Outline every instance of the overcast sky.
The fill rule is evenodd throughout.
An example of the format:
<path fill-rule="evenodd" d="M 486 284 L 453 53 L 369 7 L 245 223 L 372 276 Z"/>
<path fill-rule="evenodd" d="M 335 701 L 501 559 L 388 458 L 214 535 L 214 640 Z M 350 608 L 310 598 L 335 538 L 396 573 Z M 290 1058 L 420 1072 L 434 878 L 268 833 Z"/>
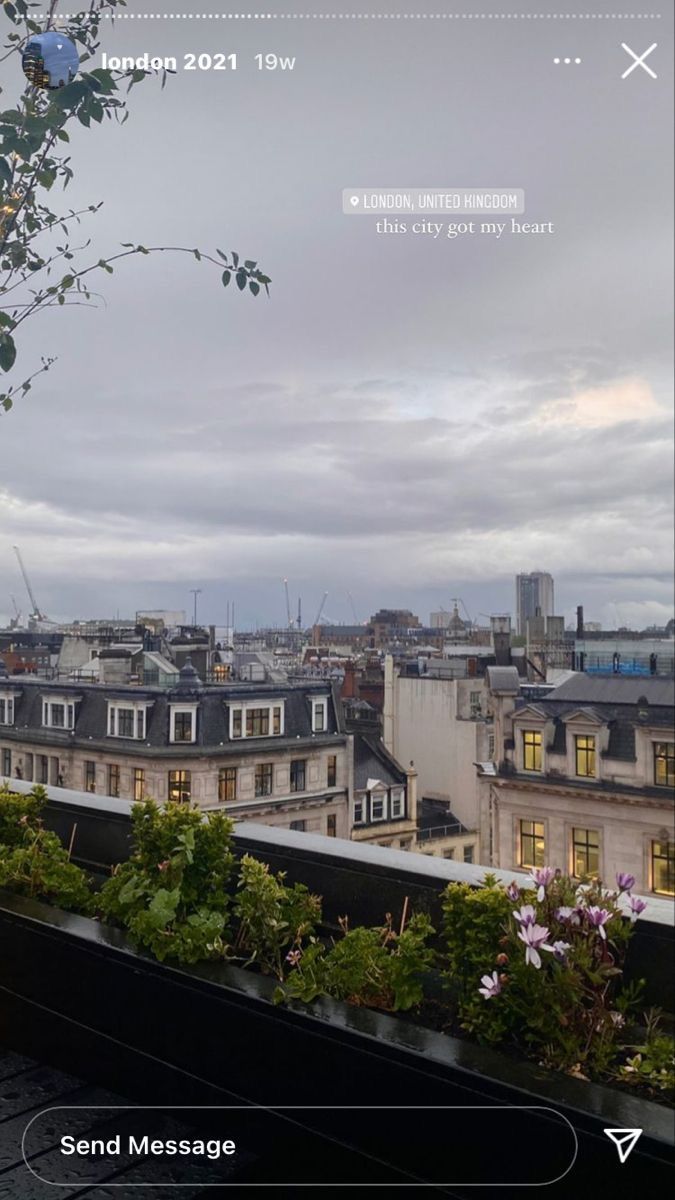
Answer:
<path fill-rule="evenodd" d="M 237 74 L 180 72 L 162 92 L 153 80 L 134 90 L 129 122 L 73 133 L 74 180 L 66 206 L 104 200 L 104 209 L 86 225 L 94 259 L 125 241 L 231 249 L 258 261 L 274 281 L 270 300 L 221 290 L 218 274 L 186 256 L 133 259 L 99 281 L 106 305 L 45 313 L 31 323 L 20 344 L 21 379 L 44 353 L 60 360 L 0 425 L 0 615 L 9 614 L 9 592 L 27 605 L 10 546 L 20 544 L 42 608 L 55 618 L 127 615 L 142 607 L 191 608 L 190 588 L 201 587 L 199 617 L 224 624 L 226 600 L 235 600 L 240 626 L 284 622 L 283 575 L 311 621 L 326 589 L 328 618 L 352 621 L 349 590 L 362 620 L 379 606 L 410 607 L 422 616 L 460 596 L 472 614 L 514 610 L 514 573 L 537 568 L 553 572 L 558 610 L 569 618 L 577 602 L 606 625 L 664 623 L 672 615 L 671 172 L 670 4 L 653 3 L 659 21 L 152 21 L 122 21 L 104 37 L 108 53 L 238 52 Z M 343 187 L 524 187 L 528 221 L 554 221 L 555 236 L 437 239 L 377 235 L 372 218 L 341 215 Z M 258 73 L 252 57 L 261 50 L 297 57 L 294 73 Z M 641 54 L 654 40 L 654 81 L 639 67 L 625 80 L 624 40 Z M 6 104 L 21 87 L 14 62 L 0 67 Z M 437 11 L 439 6 L 391 1 L 368 11 Z M 129 11 L 176 11 L 173 4 L 130 4 Z M 473 3 L 471 12 L 497 12 L 504 6 Z M 581 65 L 553 65 L 553 57 L 572 55 Z M 616 11 L 617 4 L 593 3 L 592 12 Z"/>

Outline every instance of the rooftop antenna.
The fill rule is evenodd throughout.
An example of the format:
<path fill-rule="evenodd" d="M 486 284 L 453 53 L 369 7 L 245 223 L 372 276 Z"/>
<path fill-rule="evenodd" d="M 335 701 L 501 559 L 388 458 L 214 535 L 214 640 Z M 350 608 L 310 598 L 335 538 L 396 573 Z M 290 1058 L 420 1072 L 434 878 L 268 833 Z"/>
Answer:
<path fill-rule="evenodd" d="M 288 579 L 284 577 L 283 581 L 285 593 L 287 620 L 287 628 L 292 628 L 293 624 L 291 613 L 289 592 L 288 585 Z"/>
<path fill-rule="evenodd" d="M 301 599 L 299 596 L 298 601 L 297 628 L 298 630 L 302 630 L 302 616 Z"/>

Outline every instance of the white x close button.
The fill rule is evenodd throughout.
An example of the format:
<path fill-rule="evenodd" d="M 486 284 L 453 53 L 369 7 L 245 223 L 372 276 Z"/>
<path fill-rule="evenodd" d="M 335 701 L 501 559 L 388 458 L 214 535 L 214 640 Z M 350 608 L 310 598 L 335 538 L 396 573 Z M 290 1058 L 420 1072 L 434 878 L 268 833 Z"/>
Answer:
<path fill-rule="evenodd" d="M 649 75 L 654 79 L 657 79 L 657 74 L 646 64 L 645 60 L 657 47 L 657 43 L 653 43 L 650 47 L 641 54 L 635 52 L 625 43 L 621 43 L 622 49 L 634 59 L 634 60 L 620 78 L 625 79 L 639 66 Z"/>

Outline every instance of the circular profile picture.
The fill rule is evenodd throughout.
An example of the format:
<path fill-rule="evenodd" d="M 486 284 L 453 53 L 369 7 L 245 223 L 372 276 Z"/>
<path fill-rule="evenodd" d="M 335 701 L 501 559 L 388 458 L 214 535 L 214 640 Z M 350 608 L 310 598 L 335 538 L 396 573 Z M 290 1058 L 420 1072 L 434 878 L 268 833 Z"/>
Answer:
<path fill-rule="evenodd" d="M 33 86 L 44 89 L 55 90 L 64 87 L 74 79 L 79 69 L 79 56 L 75 45 L 69 38 L 56 31 L 52 31 L 32 36 L 25 46 L 22 56 L 22 65 L 25 76 Z"/>

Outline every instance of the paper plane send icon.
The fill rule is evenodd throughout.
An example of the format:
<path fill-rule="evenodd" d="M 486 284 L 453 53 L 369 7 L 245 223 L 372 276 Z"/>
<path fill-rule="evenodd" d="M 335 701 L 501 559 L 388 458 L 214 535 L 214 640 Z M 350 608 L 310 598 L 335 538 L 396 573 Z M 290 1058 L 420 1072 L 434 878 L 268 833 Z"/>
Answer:
<path fill-rule="evenodd" d="M 624 1128 L 610 1129 L 607 1128 L 602 1131 L 615 1143 L 621 1165 L 624 1164 L 639 1139 L 643 1131 L 642 1129 L 628 1129 Z"/>

